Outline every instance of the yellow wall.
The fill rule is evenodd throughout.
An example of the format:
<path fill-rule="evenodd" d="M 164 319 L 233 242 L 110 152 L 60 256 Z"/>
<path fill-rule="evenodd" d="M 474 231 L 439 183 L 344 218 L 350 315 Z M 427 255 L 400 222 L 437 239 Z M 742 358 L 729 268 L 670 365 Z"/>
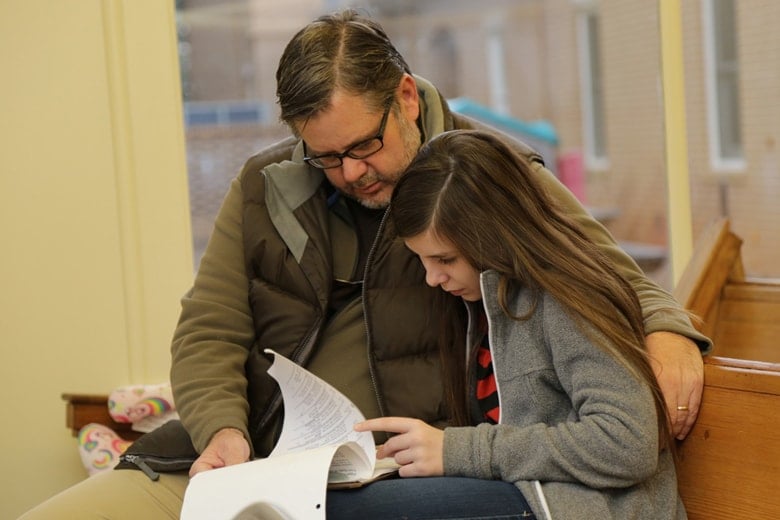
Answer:
<path fill-rule="evenodd" d="M 121 384 L 162 382 L 168 379 L 170 337 L 179 311 L 178 299 L 190 284 L 192 273 L 191 240 L 173 2 L 158 0 L 81 0 L 73 3 L 42 0 L 3 0 L 0 4 L 0 256 L 0 387 L 4 401 L 0 445 L 4 463 L 0 476 L 0 518 L 14 518 L 29 507 L 85 477 L 74 439 L 65 427 L 63 392 L 107 393 Z"/>

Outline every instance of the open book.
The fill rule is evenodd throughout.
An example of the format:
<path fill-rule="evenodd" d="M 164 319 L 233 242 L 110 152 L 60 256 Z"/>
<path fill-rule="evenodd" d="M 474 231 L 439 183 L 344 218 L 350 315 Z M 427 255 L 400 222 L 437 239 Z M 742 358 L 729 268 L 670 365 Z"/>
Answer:
<path fill-rule="evenodd" d="M 269 457 L 200 473 L 191 479 L 186 491 L 181 516 L 181 520 L 324 519 L 327 487 L 356 487 L 396 472 L 399 466 L 391 459 L 376 459 L 376 449 L 371 432 L 355 432 L 352 425 L 364 420 L 362 413 L 347 397 L 321 379 L 270 349 L 265 349 L 266 353 L 274 355 L 274 362 L 267 372 L 280 384 L 285 410 L 281 436 Z"/>

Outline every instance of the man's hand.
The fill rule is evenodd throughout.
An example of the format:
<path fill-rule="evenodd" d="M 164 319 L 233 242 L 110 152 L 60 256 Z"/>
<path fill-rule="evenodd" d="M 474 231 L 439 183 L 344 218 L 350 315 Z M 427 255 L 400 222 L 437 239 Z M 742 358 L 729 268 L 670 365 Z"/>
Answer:
<path fill-rule="evenodd" d="M 231 428 L 227 428 L 217 432 L 213 437 L 198 459 L 194 462 L 190 469 L 189 475 L 192 477 L 199 472 L 236 464 L 245 462 L 249 459 L 250 451 L 249 445 L 241 431 Z"/>
<path fill-rule="evenodd" d="M 355 425 L 355 431 L 380 431 L 398 433 L 377 449 L 377 458 L 391 457 L 400 465 L 399 476 L 404 477 L 443 476 L 443 431 L 429 425 L 422 421 L 416 419 L 397 417 L 383 417 L 362 422 Z"/>
<path fill-rule="evenodd" d="M 665 400 L 671 421 L 672 433 L 680 440 L 685 438 L 695 423 L 700 406 L 704 380 L 703 361 L 699 348 L 691 339 L 672 332 L 655 332 L 646 336 L 646 344 L 652 366 Z"/>

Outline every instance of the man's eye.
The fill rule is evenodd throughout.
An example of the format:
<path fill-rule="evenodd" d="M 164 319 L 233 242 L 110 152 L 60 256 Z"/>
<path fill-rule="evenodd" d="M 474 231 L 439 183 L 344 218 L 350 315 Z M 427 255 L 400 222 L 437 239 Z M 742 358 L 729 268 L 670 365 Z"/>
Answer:
<path fill-rule="evenodd" d="M 340 165 L 341 160 L 337 157 L 333 156 L 324 156 L 317 158 L 320 164 L 325 165 L 323 166 L 330 167 Z"/>
<path fill-rule="evenodd" d="M 355 152 L 361 152 L 369 149 L 373 147 L 373 139 L 371 139 L 366 141 L 359 143 L 352 147 L 350 151 Z"/>

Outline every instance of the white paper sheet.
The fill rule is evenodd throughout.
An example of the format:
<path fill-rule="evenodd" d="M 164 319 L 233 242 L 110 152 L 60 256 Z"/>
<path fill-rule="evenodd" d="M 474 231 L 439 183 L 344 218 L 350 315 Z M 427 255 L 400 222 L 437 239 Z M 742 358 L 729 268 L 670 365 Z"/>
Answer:
<path fill-rule="evenodd" d="M 280 518 L 299 520 L 324 520 L 328 466 L 338 446 L 326 446 L 303 452 L 290 453 L 272 458 L 260 459 L 245 463 L 199 473 L 191 479 L 186 491 L 181 516 L 181 520 L 249 520 L 259 511 L 271 509 L 276 511 Z"/>

